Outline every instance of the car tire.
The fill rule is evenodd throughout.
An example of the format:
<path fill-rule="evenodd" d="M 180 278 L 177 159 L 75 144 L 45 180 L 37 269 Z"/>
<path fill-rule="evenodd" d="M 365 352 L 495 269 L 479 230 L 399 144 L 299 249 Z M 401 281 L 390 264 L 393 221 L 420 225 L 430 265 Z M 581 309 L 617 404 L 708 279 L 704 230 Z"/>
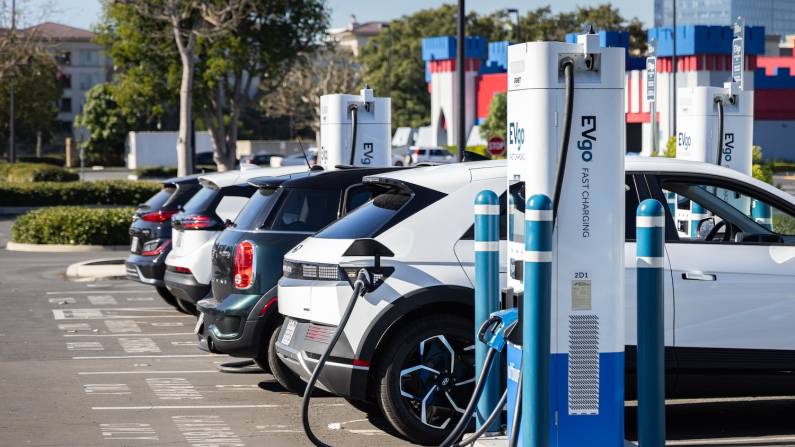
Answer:
<path fill-rule="evenodd" d="M 280 318 L 272 328 L 268 342 L 268 349 L 267 358 L 271 373 L 282 386 L 289 391 L 297 394 L 303 397 L 307 384 L 302 379 L 285 365 L 278 357 L 275 346 L 281 330 L 283 319 Z"/>
<path fill-rule="evenodd" d="M 380 415 L 382 414 L 380 407 L 376 404 L 369 402 L 356 399 L 348 398 L 344 398 L 350 405 L 356 409 L 369 415 L 371 414 Z"/>
<path fill-rule="evenodd" d="M 195 304 L 191 302 L 190 302 L 177 298 L 177 302 L 179 307 L 186 313 L 192 315 L 197 316 L 197 309 Z"/>
<path fill-rule="evenodd" d="M 178 301 L 176 297 L 165 287 L 155 287 L 158 294 L 163 300 L 164 302 L 173 307 L 180 312 L 184 312 L 180 307 L 177 301 Z"/>
<path fill-rule="evenodd" d="M 253 360 L 257 366 L 261 368 L 265 373 L 270 374 L 272 375 L 272 371 L 267 357 L 262 357 L 264 358 L 254 358 Z"/>
<path fill-rule="evenodd" d="M 399 161 L 398 160 L 395 164 L 395 166 L 400 167 L 404 166 L 403 165 L 403 162 Z"/>
<path fill-rule="evenodd" d="M 444 440 L 460 419 L 460 414 L 467 405 L 474 390 L 475 367 L 474 362 L 474 323 L 466 318 L 450 315 L 433 315 L 415 320 L 398 331 L 385 347 L 377 371 L 379 405 L 392 426 L 403 435 L 418 443 L 426 445 L 437 445 Z M 423 406 L 432 419 L 423 421 Z M 414 398 L 404 397 L 404 392 Z M 426 407 L 427 402 L 432 408 Z"/>

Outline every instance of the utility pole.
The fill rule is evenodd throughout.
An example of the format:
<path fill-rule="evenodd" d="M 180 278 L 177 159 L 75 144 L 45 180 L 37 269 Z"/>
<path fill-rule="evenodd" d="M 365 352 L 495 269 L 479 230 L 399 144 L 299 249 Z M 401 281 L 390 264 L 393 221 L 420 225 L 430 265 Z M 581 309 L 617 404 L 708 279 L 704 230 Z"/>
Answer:
<path fill-rule="evenodd" d="M 671 121 L 673 125 L 673 136 L 676 136 L 676 122 L 677 108 L 676 110 L 677 102 L 676 100 L 677 96 L 677 84 L 676 80 L 677 68 L 676 43 L 676 6 L 677 0 L 672 0 L 673 4 L 673 20 L 672 39 L 673 43 L 672 64 L 672 83 L 673 89 L 672 96 L 673 104 L 671 108 Z"/>
<path fill-rule="evenodd" d="M 458 162 L 462 161 L 463 156 L 466 146 L 465 109 L 466 105 L 465 101 L 466 97 L 465 84 L 466 52 L 465 37 L 465 0 L 458 0 L 457 35 L 457 98 L 458 104 L 456 125 L 455 130 L 457 134 L 457 143 L 456 157 Z"/>
<path fill-rule="evenodd" d="M 15 90 L 16 64 L 12 68 L 12 74 L 10 82 L 10 118 L 9 127 L 10 131 L 9 152 L 9 163 L 15 163 L 16 156 L 15 149 Z M 16 0 L 12 0 L 11 34 L 12 44 L 14 46 L 15 30 L 15 6 Z"/>
<path fill-rule="evenodd" d="M 520 18 L 518 9 L 514 8 L 508 8 L 504 9 L 504 11 L 508 15 L 512 13 L 516 14 L 515 36 L 516 40 L 515 43 L 518 44 L 520 43 Z"/>

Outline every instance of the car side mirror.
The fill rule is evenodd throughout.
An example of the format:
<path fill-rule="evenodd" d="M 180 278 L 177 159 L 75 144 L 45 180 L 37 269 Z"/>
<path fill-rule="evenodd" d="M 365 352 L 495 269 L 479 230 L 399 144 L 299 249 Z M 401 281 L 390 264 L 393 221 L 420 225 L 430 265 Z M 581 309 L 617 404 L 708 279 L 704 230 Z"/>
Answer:
<path fill-rule="evenodd" d="M 713 217 L 709 217 L 701 220 L 698 224 L 697 229 L 697 234 L 700 239 L 706 239 L 706 238 L 714 228 L 716 224 Z"/>

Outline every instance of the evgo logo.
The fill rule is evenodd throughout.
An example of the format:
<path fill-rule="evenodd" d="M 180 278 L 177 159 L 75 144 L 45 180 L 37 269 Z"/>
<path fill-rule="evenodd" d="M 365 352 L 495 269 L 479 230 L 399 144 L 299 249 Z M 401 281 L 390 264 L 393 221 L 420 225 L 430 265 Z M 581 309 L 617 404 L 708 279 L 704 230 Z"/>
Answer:
<path fill-rule="evenodd" d="M 509 144 L 518 144 L 517 150 L 521 150 L 521 147 L 524 142 L 524 129 L 519 127 L 518 123 L 509 123 Z"/>

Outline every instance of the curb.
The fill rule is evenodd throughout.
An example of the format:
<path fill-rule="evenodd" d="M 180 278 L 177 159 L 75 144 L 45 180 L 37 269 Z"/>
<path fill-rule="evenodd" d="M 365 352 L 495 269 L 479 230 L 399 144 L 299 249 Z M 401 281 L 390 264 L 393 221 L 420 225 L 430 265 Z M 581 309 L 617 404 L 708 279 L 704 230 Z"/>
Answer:
<path fill-rule="evenodd" d="M 119 251 L 125 251 L 129 250 L 129 246 L 125 245 L 76 245 L 54 244 L 28 244 L 9 242 L 5 248 L 8 251 L 31 252 L 70 252 L 74 253 L 79 252 L 96 252 Z"/>
<path fill-rule="evenodd" d="M 45 208 L 50 208 L 55 207 L 60 205 L 53 205 L 49 206 L 0 206 L 0 215 L 22 215 L 27 213 L 33 211 Z M 81 206 L 89 208 L 106 208 L 108 209 L 115 208 L 134 207 L 134 205 L 75 205 L 77 206 Z"/>
<path fill-rule="evenodd" d="M 74 281 L 87 281 L 117 279 L 126 279 L 126 271 L 124 263 L 124 259 L 112 258 L 106 259 L 96 259 L 72 264 L 67 268 L 66 275 L 67 279 Z"/>

